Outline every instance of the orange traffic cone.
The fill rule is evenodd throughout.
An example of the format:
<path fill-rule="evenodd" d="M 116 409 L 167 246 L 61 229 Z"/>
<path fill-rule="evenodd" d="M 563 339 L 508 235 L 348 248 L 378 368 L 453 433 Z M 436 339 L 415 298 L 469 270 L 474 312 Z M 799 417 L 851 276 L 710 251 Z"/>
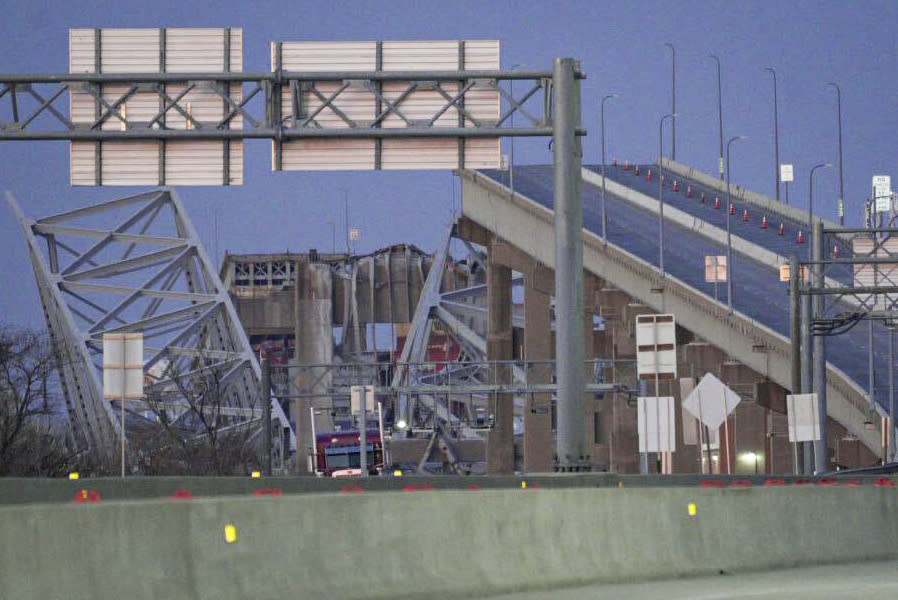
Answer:
<path fill-rule="evenodd" d="M 720 207 L 720 202 L 718 197 L 715 197 L 714 202 L 714 209 L 719 209 Z"/>
<path fill-rule="evenodd" d="M 706 201 L 706 195 L 703 191 L 701 194 L 701 203 L 703 203 L 703 205 Z"/>
<path fill-rule="evenodd" d="M 833 249 L 833 257 L 835 258 L 839 258 L 840 254 L 840 250 L 838 245 L 835 245 Z"/>
<path fill-rule="evenodd" d="M 673 185 L 673 191 L 678 192 L 680 189 L 680 185 L 678 181 L 676 180 L 674 180 Z"/>
<path fill-rule="evenodd" d="M 799 230 L 797 239 L 797 243 L 804 243 L 804 235 L 802 231 L 800 230 Z"/>
<path fill-rule="evenodd" d="M 735 208 L 734 204 L 730 204 L 729 210 L 729 214 L 732 215 L 736 214 L 735 213 Z"/>
<path fill-rule="evenodd" d="M 653 177 L 651 169 L 648 169 L 646 175 L 646 179 L 647 181 L 651 181 Z"/>
<path fill-rule="evenodd" d="M 612 166 L 615 167 L 619 166 L 618 165 L 618 160 L 617 158 L 613 158 L 612 162 Z"/>
<path fill-rule="evenodd" d="M 748 222 L 749 220 L 749 216 L 748 211 L 749 210 L 745 209 L 743 215 L 743 222 Z"/>
<path fill-rule="evenodd" d="M 779 236 L 783 236 L 784 234 L 784 224 L 782 223 L 780 223 L 778 230 L 778 234 Z"/>
<path fill-rule="evenodd" d="M 693 197 L 694 195 L 694 191 L 691 185 L 689 185 L 688 187 L 687 185 L 687 189 L 686 193 L 687 197 Z"/>
<path fill-rule="evenodd" d="M 767 229 L 768 227 L 768 221 L 766 215 L 764 215 L 762 219 L 761 229 Z"/>
<path fill-rule="evenodd" d="M 626 171 L 630 170 L 631 168 L 629 161 L 625 161 L 623 169 Z"/>
<path fill-rule="evenodd" d="M 640 174 L 640 168 L 637 164 L 634 171 L 634 175 L 637 176 L 641 175 Z"/>

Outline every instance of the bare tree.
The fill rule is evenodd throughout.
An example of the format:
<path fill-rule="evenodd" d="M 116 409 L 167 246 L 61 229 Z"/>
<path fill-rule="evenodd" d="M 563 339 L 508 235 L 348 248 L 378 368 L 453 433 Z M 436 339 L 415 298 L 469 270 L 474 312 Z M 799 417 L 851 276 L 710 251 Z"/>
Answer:
<path fill-rule="evenodd" d="M 169 386 L 158 386 L 147 393 L 146 400 L 155 418 L 152 423 L 132 435 L 132 442 L 139 460 L 139 469 L 146 474 L 232 475 L 246 472 L 258 463 L 258 430 L 261 411 L 253 407 L 239 409 L 231 405 L 223 379 L 224 369 L 214 365 L 215 361 L 200 354 L 185 366 L 172 362 L 166 369 L 165 378 Z"/>
<path fill-rule="evenodd" d="M 60 396 L 55 390 L 56 362 L 47 335 L 30 330 L 0 327 L 0 475 L 33 476 L 55 476 L 70 470 L 77 455 L 68 449 L 65 440 L 66 419 L 58 411 Z"/>

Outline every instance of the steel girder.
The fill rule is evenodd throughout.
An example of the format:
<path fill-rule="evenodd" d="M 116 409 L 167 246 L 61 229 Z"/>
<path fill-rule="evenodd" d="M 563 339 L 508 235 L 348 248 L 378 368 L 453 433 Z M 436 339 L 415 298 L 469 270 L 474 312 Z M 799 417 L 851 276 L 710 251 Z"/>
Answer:
<path fill-rule="evenodd" d="M 144 369 L 146 398 L 126 403 L 132 417 L 145 416 L 155 410 L 166 410 L 173 419 L 194 410 L 215 410 L 212 406 L 220 407 L 218 422 L 222 428 L 258 422 L 263 412 L 259 395 L 260 368 L 232 303 L 183 206 L 174 191 L 161 189 L 34 220 L 27 218 L 11 194 L 6 197 L 23 228 L 48 328 L 58 355 L 65 399 L 77 441 L 106 458 L 114 455 L 120 428 L 118 413 L 102 395 L 102 339 L 105 332 L 143 332 L 145 342 Z M 196 388 L 196 377 L 214 377 L 216 398 L 209 402 L 209 386 Z M 287 420 L 276 401 L 274 417 L 286 425 Z M 126 418 L 126 426 L 138 420 Z"/>

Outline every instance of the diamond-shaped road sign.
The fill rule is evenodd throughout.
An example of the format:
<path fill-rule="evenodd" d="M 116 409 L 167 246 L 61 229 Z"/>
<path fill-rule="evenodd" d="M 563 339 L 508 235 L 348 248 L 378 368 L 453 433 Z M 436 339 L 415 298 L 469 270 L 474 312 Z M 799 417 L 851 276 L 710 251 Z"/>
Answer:
<path fill-rule="evenodd" d="M 741 401 L 740 397 L 711 373 L 707 373 L 683 402 L 681 405 L 712 430 L 718 429 Z"/>

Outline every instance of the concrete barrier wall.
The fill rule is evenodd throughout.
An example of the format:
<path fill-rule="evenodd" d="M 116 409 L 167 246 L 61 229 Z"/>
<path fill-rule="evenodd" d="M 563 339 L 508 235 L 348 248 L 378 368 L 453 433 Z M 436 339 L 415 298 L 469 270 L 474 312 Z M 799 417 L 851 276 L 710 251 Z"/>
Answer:
<path fill-rule="evenodd" d="M 277 498 L 226 498 L 186 501 L 146 501 L 75 505 L 37 505 L 0 508 L 0 598 L 118 600 L 122 598 L 256 599 L 300 597 L 304 599 L 407 598 L 442 597 L 549 588 L 579 583 L 627 581 L 898 557 L 898 492 L 893 488 L 755 488 L 743 489 L 650 488 L 501 490 L 292 496 Z M 238 541 L 227 545 L 222 532 L 228 523 L 237 527 Z M 687 504 L 695 502 L 698 514 L 689 517 Z"/>

